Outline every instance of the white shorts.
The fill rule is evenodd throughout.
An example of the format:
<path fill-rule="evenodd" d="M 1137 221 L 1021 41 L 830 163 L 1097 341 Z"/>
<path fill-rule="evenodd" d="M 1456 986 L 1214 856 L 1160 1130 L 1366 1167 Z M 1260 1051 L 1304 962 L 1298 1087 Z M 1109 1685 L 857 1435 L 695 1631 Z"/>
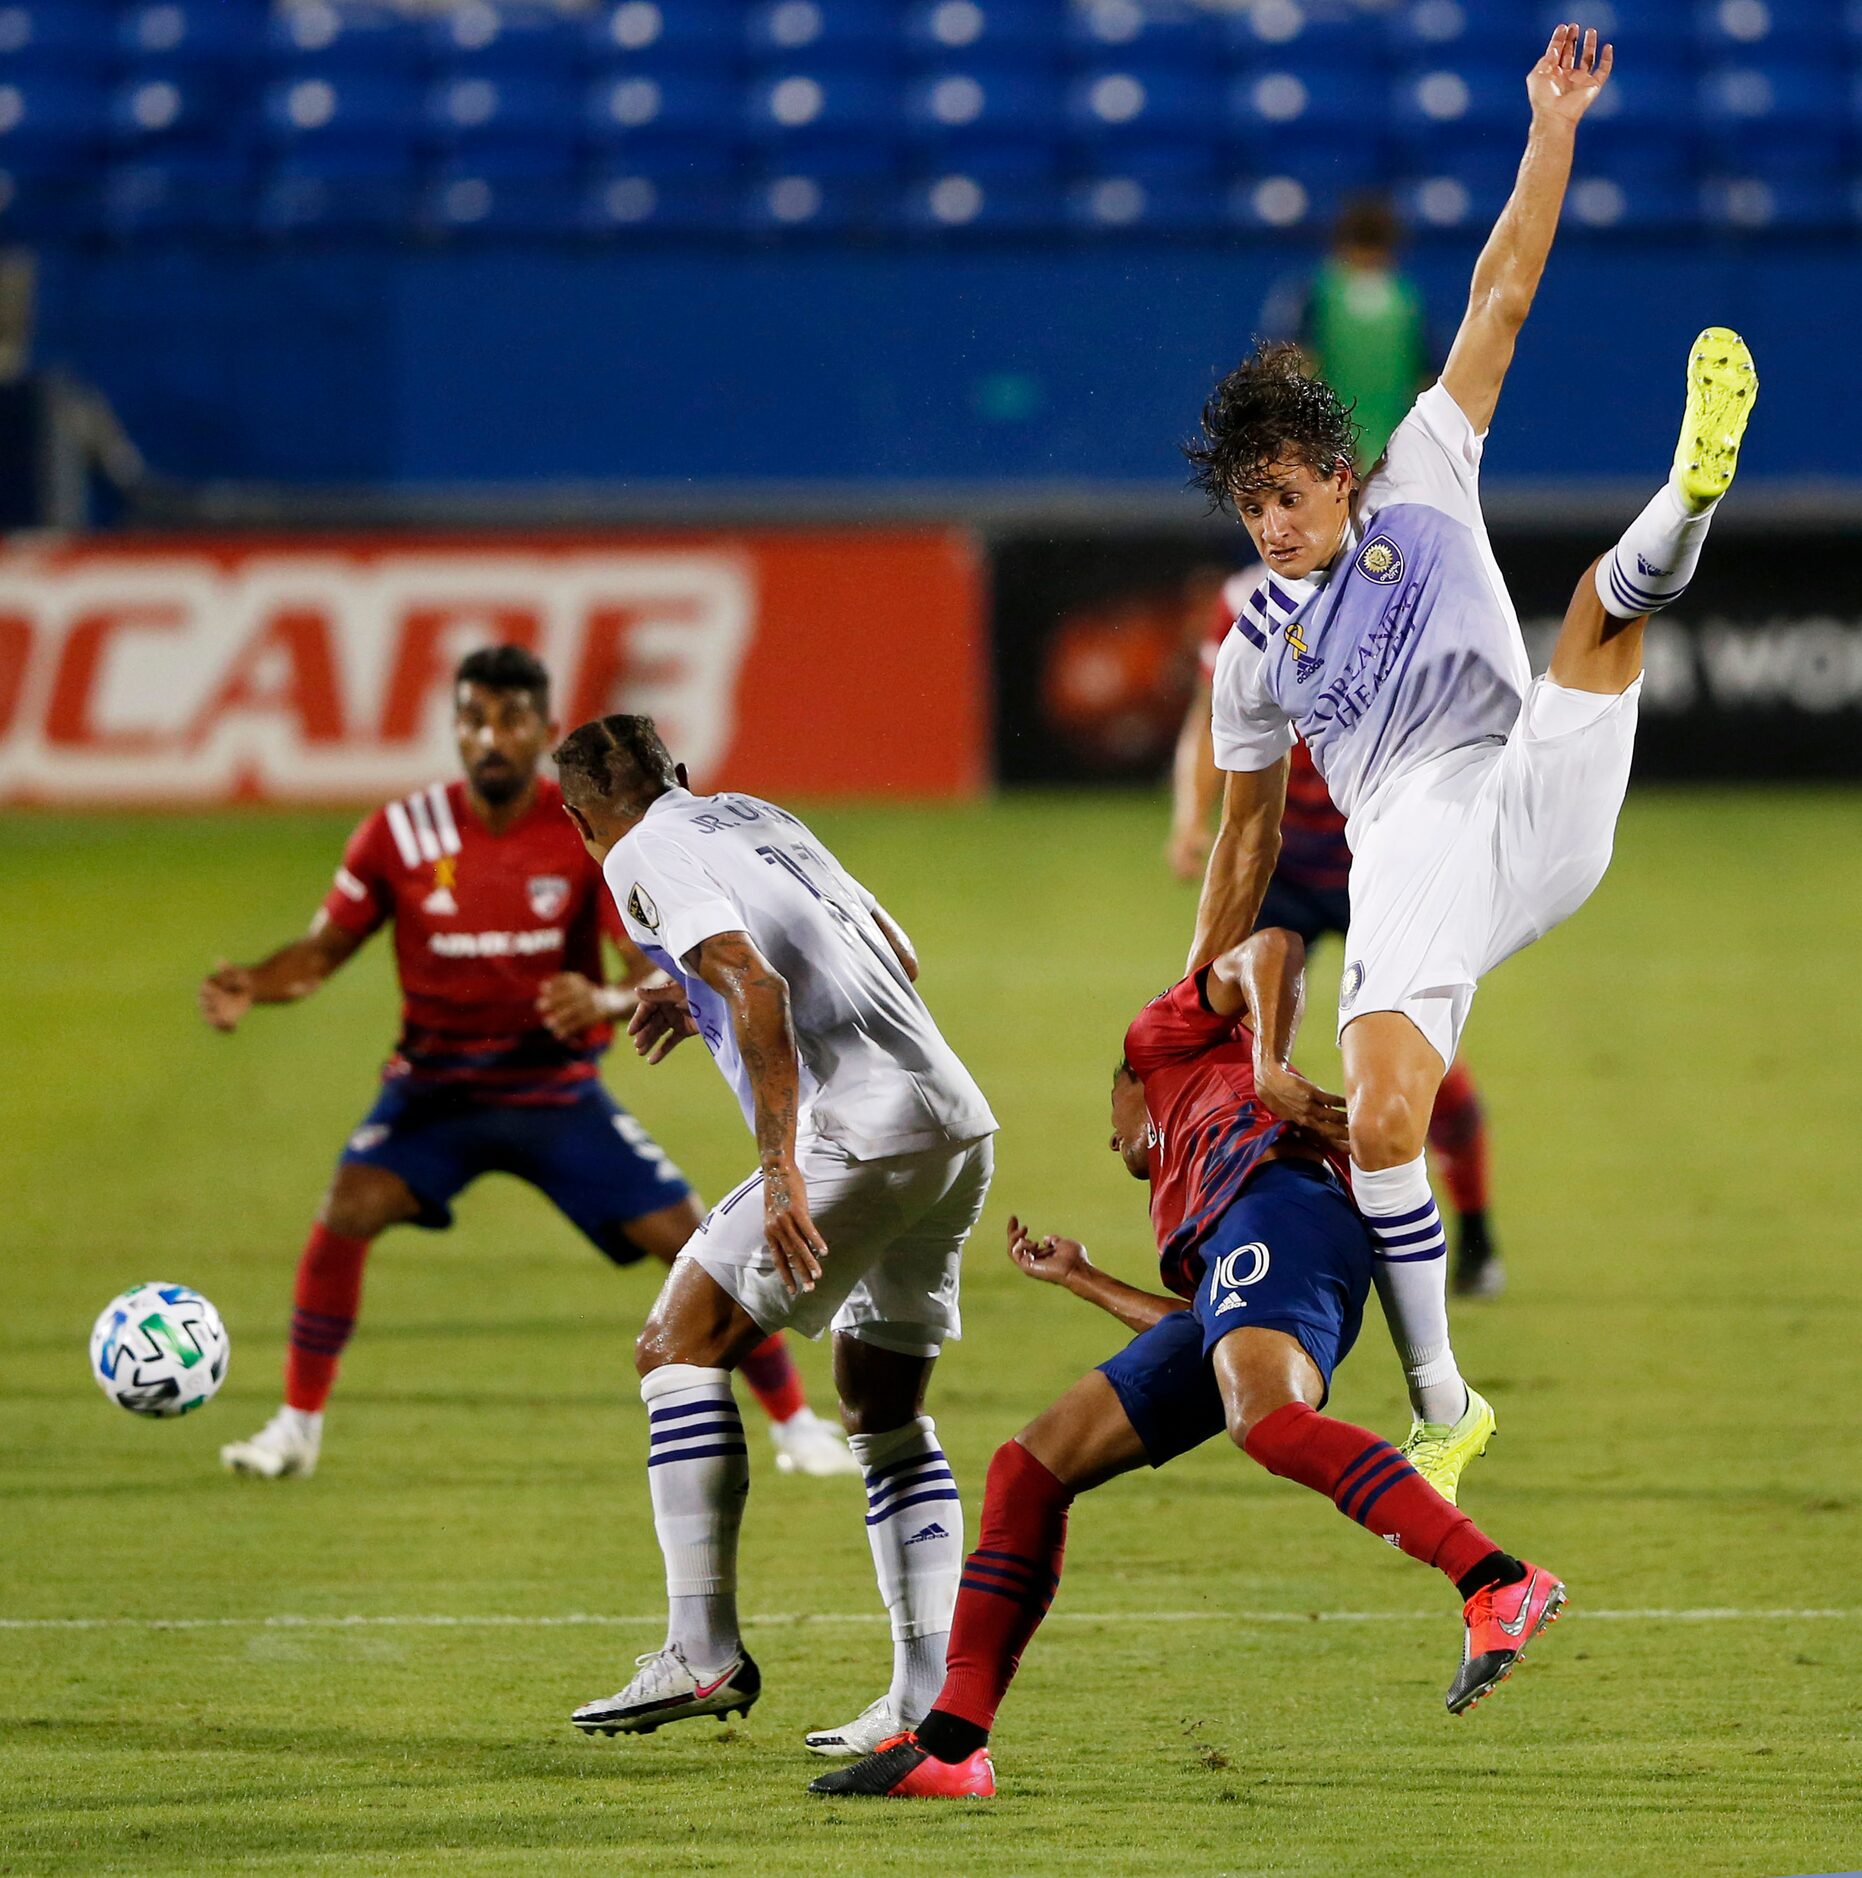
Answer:
<path fill-rule="evenodd" d="M 1566 919 L 1589 897 L 1607 869 L 1630 770 L 1641 680 L 1619 696 L 1572 691 L 1541 677 L 1533 682 L 1509 739 L 1450 752 L 1397 779 L 1352 823 L 1351 916 L 1339 1002 L 1339 1031 L 1368 1012 L 1398 1011 L 1410 1017 L 1447 1064 L 1454 1058 L 1480 977 Z"/>
<path fill-rule="evenodd" d="M 812 1218 L 829 1250 L 814 1290 L 790 1296 L 765 1241 L 761 1174 L 749 1177 L 714 1207 L 678 1256 L 698 1263 L 767 1333 L 786 1328 L 816 1339 L 828 1328 L 902 1355 L 936 1357 L 943 1343 L 960 1338 L 959 1269 L 963 1246 L 982 1210 L 993 1170 L 993 1140 L 986 1138 L 863 1161 L 822 1140 L 803 1141 L 797 1152 Z"/>

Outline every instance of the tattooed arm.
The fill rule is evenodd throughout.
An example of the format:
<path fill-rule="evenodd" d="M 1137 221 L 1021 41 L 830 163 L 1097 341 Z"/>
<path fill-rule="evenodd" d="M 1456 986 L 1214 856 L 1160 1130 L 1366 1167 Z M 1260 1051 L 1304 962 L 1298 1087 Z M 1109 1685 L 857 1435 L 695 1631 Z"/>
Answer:
<path fill-rule="evenodd" d="M 737 1045 L 751 1082 L 754 1101 L 754 1128 L 764 1185 L 766 1237 L 780 1277 L 791 1294 L 812 1289 L 828 1249 L 810 1217 L 804 1184 L 794 1158 L 800 1074 L 787 981 L 763 956 L 745 932 L 735 931 L 713 935 L 687 956 L 689 965 L 727 1004 Z"/>

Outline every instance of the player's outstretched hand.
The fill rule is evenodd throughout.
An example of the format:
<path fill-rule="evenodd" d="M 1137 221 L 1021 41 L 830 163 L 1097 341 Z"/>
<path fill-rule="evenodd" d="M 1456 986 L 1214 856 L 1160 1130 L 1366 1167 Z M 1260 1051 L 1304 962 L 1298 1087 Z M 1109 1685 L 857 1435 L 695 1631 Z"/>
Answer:
<path fill-rule="evenodd" d="M 1576 124 L 1590 107 L 1608 79 L 1613 65 L 1613 46 L 1606 42 L 1599 51 L 1596 30 L 1585 31 L 1576 23 L 1558 26 L 1544 56 L 1527 76 L 1528 97 L 1534 113 Z"/>
<path fill-rule="evenodd" d="M 791 1296 L 814 1289 L 829 1249 L 810 1217 L 804 1180 L 792 1160 L 770 1158 L 764 1162 L 765 1235 L 781 1280 Z"/>
<path fill-rule="evenodd" d="M 1043 1282 L 1064 1283 L 1076 1272 L 1091 1264 L 1083 1244 L 1052 1235 L 1036 1240 L 1018 1218 L 1011 1216 L 1008 1222 L 1008 1250 L 1011 1260 L 1027 1275 Z"/>
<path fill-rule="evenodd" d="M 554 975 L 542 984 L 536 1002 L 536 1008 L 545 1025 L 557 1040 L 567 1043 L 604 1021 L 609 1014 L 604 1007 L 600 988 L 580 973 L 566 972 Z"/>
<path fill-rule="evenodd" d="M 669 978 L 660 983 L 642 982 L 637 990 L 637 1003 L 629 1019 L 628 1030 L 637 1052 L 651 1065 L 661 1063 L 678 1044 L 699 1032 L 687 1002 L 683 987 Z"/>
<path fill-rule="evenodd" d="M 222 958 L 214 971 L 203 978 L 198 991 L 198 1006 L 205 1021 L 216 1030 L 232 1033 L 253 1003 L 252 976 L 246 968 L 233 965 Z"/>
<path fill-rule="evenodd" d="M 1349 1147 L 1345 1098 L 1323 1090 L 1286 1065 L 1256 1065 L 1255 1086 L 1260 1098 L 1274 1114 L 1316 1138 L 1326 1146 L 1342 1153 Z"/>

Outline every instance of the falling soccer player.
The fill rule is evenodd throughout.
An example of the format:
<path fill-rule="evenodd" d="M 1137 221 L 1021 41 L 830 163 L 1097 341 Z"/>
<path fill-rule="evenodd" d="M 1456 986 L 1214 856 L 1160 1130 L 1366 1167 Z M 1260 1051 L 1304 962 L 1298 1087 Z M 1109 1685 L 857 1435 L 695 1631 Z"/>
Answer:
<path fill-rule="evenodd" d="M 454 727 L 465 780 L 427 788 L 374 812 L 355 832 L 311 931 L 252 966 L 222 965 L 200 985 L 200 1011 L 214 1028 L 232 1032 L 254 1004 L 292 1003 L 313 993 L 390 920 L 404 999 L 403 1030 L 374 1107 L 349 1139 L 298 1265 L 281 1408 L 259 1433 L 220 1450 L 229 1471 L 268 1479 L 312 1474 L 319 1460 L 326 1404 L 359 1313 L 365 1263 L 374 1239 L 392 1226 L 449 1227 L 453 1198 L 484 1172 L 506 1172 L 535 1186 L 613 1263 L 624 1266 L 650 1255 L 669 1265 L 703 1214 L 688 1184 L 641 1124 L 610 1098 L 597 1073 L 615 1021 L 633 1010 L 636 988 L 606 984 L 601 935 L 625 939 L 605 907 L 599 875 L 561 812 L 558 787 L 536 771 L 552 736 L 546 668 L 527 650 L 505 645 L 470 653 L 454 678 Z M 781 1470 L 827 1475 L 854 1471 L 841 1433 L 812 1414 L 788 1348 L 775 1337 L 745 1365 L 767 1410 Z"/>
<path fill-rule="evenodd" d="M 1261 349 L 1217 386 L 1190 457 L 1201 488 L 1239 514 L 1265 565 L 1265 579 L 1222 645 L 1213 687 L 1214 756 L 1226 774 L 1221 823 L 1203 888 L 1188 965 L 1196 969 L 1252 931 L 1276 862 L 1290 747 L 1298 733 L 1349 825 L 1351 910 L 1339 1004 L 1353 1192 L 1373 1235 L 1376 1285 L 1407 1376 L 1414 1420 L 1403 1451 L 1448 1498 L 1494 1428 L 1492 1408 L 1464 1383 L 1452 1352 L 1446 1306 L 1445 1241 L 1423 1158 L 1432 1109 L 1483 976 L 1578 910 L 1606 872 L 1632 757 L 1646 617 L 1685 592 L 1735 461 L 1757 386 L 1751 356 L 1736 333 L 1709 327 L 1690 350 L 1684 423 L 1669 479 L 1621 538 L 1578 582 L 1543 678 L 1532 678 L 1518 622 L 1485 533 L 1477 486 L 1483 441 L 1555 235 L 1579 122 L 1609 78 L 1612 48 L 1566 24 L 1526 79 L 1532 122 L 1516 185 L 1476 264 L 1467 311 L 1439 382 L 1424 392 L 1362 486 L 1353 467 L 1354 424 L 1337 397 L 1286 349 Z"/>
<path fill-rule="evenodd" d="M 844 1424 L 867 1481 L 866 1529 L 894 1643 L 891 1685 L 854 1721 L 806 1737 L 815 1752 L 860 1753 L 920 1718 L 940 1685 L 962 1551 L 962 1503 L 924 1398 L 942 1344 L 959 1336 L 959 1259 L 989 1190 L 996 1119 L 915 989 L 918 961 L 904 933 L 803 824 L 776 805 L 739 793 L 693 796 L 649 718 L 617 714 L 578 728 L 555 753 L 566 807 L 603 872 L 632 939 L 673 981 L 644 991 L 629 1029 L 650 1061 L 699 1033 L 737 1095 L 757 1145 L 759 1169 L 712 1210 L 677 1259 L 637 1345 L 637 1362 L 651 1430 L 647 1480 L 670 1602 L 667 1640 L 616 1695 L 578 1707 L 572 1719 L 585 1733 L 649 1733 L 672 1721 L 749 1710 L 762 1679 L 741 1638 L 736 1598 L 737 1542 L 749 1481 L 730 1373 L 784 1325 L 813 1338 L 830 1329 Z"/>
<path fill-rule="evenodd" d="M 1558 1578 L 1503 1551 L 1376 1434 L 1322 1414 L 1333 1371 L 1354 1343 L 1371 1283 L 1372 1243 L 1333 1158 L 1344 1124 L 1335 1102 L 1289 1067 L 1303 999 L 1303 942 L 1287 930 L 1265 929 L 1150 1002 L 1130 1025 L 1112 1087 L 1112 1147 L 1135 1177 L 1150 1182 L 1152 1222 L 1168 1297 L 1138 1290 L 1096 1269 L 1078 1243 L 1009 1226 L 1010 1255 L 1023 1270 L 1100 1306 L 1137 1334 L 1124 1350 L 1082 1379 L 992 1458 L 978 1542 L 964 1567 L 942 1689 L 928 1715 L 857 1764 L 813 1781 L 815 1793 L 887 1797 L 988 1797 L 996 1789 L 986 1742 L 1000 1703 L 1059 1583 L 1069 1505 L 1076 1496 L 1145 1463 L 1157 1468 L 1224 1431 L 1259 1465 L 1328 1496 L 1349 1518 L 1450 1578 L 1464 1602 L 1464 1657 L 1445 1700 L 1461 1714 L 1494 1689 L 1566 1600 Z"/>

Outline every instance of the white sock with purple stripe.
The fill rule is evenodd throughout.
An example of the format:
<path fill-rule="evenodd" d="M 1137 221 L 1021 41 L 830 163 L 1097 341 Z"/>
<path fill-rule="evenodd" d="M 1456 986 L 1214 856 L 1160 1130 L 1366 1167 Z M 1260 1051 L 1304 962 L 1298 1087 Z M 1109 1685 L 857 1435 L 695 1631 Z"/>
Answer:
<path fill-rule="evenodd" d="M 919 1721 L 932 1705 L 944 1680 L 946 1651 L 964 1556 L 962 1507 L 952 1472 L 937 1440 L 934 1420 L 921 1416 L 901 1427 L 881 1434 L 849 1436 L 849 1447 L 864 1469 L 868 1501 L 867 1528 L 881 1592 L 889 1613 L 894 1644 L 894 1670 L 889 1694 L 906 1724 Z"/>
<path fill-rule="evenodd" d="M 728 1668 L 741 1647 L 736 1597 L 737 1544 L 749 1482 L 747 1448 L 728 1370 L 668 1364 L 646 1375 L 639 1389 L 649 1417 L 648 1481 L 655 1525 L 664 1560 L 669 1601 L 668 1647 L 678 1646 L 692 1669 L 704 1673 Z"/>
<path fill-rule="evenodd" d="M 1466 1410 L 1468 1394 L 1452 1353 L 1448 1328 L 1446 1239 L 1422 1154 L 1398 1167 L 1368 1172 L 1352 1162 L 1352 1195 L 1373 1236 L 1373 1277 L 1396 1349 L 1404 1367 L 1413 1411 L 1426 1423 L 1455 1423 Z"/>
<path fill-rule="evenodd" d="M 1617 545 L 1598 564 L 1594 580 L 1603 608 L 1615 618 L 1632 619 L 1658 611 L 1681 597 L 1693 577 L 1718 500 L 1700 512 L 1689 507 L 1671 478 L 1630 525 Z"/>

